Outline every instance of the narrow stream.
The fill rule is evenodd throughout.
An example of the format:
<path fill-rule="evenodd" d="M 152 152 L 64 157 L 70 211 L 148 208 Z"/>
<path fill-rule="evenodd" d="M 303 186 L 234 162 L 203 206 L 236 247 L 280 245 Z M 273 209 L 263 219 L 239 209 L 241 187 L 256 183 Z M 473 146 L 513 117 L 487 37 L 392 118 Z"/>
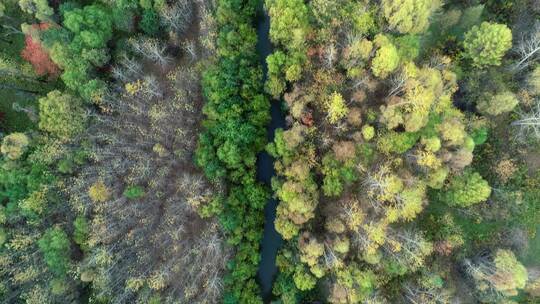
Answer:
<path fill-rule="evenodd" d="M 276 215 L 276 209 L 278 202 L 276 199 L 271 198 L 267 203 L 264 210 L 265 218 L 264 233 L 261 245 L 261 259 L 257 275 L 257 279 L 261 287 L 262 296 L 265 303 L 269 303 L 272 295 L 272 285 L 277 273 L 277 268 L 275 263 L 277 252 L 282 243 L 281 237 L 274 227 L 274 222 Z M 263 7 L 262 0 L 261 3 L 256 25 L 258 38 L 257 47 L 264 75 L 263 80 L 266 81 L 268 68 L 266 62 L 266 57 L 271 54 L 272 48 L 269 37 L 270 19 Z M 257 163 L 257 179 L 270 187 L 271 178 L 275 173 L 273 165 L 275 159 L 265 152 L 261 152 L 258 156 Z M 280 101 L 271 101 L 271 121 L 267 129 L 267 137 L 269 142 L 274 140 L 274 133 L 276 129 L 285 127 L 285 115 L 281 108 Z"/>

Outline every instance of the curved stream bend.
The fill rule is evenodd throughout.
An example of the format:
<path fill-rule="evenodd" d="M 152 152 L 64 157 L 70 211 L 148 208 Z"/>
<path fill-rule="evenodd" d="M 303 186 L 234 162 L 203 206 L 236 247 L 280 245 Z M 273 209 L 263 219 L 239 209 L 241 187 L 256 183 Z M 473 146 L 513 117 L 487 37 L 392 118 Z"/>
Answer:
<path fill-rule="evenodd" d="M 275 263 L 277 252 L 282 243 L 281 237 L 274 227 L 274 222 L 276 215 L 276 209 L 278 201 L 272 197 L 267 203 L 264 210 L 265 216 L 264 233 L 261 245 L 261 259 L 257 275 L 257 279 L 261 287 L 262 296 L 265 302 L 269 302 L 271 297 L 272 284 L 277 273 L 277 268 Z M 269 37 L 270 19 L 262 5 L 262 0 L 261 5 L 257 19 L 257 50 L 259 54 L 264 76 L 262 80 L 266 81 L 268 68 L 266 62 L 266 57 L 271 54 L 272 48 Z M 274 158 L 264 151 L 258 155 L 257 162 L 257 180 L 269 186 L 270 186 L 271 179 L 275 174 L 273 163 L 274 163 Z M 273 141 L 274 137 L 274 133 L 277 128 L 285 128 L 285 116 L 278 101 L 271 102 L 271 121 L 267 128 L 267 137 L 269 142 Z"/>

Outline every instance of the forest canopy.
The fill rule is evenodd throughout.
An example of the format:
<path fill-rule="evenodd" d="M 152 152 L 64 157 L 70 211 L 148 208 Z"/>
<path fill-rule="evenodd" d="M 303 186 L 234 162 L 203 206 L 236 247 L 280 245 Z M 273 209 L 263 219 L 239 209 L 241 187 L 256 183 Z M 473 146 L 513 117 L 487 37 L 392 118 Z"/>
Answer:
<path fill-rule="evenodd" d="M 275 304 L 328 303 L 353 304 L 538 303 L 540 299 L 540 1 L 536 0 L 379 0 L 0 0 L 0 303 L 31 304 L 81 303 L 174 304 L 180 303 Z"/>

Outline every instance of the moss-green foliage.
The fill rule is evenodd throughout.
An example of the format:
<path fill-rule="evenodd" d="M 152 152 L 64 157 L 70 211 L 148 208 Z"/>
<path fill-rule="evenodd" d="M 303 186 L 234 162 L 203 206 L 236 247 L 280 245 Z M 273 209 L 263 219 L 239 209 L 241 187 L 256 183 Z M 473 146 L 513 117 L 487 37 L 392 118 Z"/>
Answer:
<path fill-rule="evenodd" d="M 531 232 L 535 231 L 540 221 L 540 204 L 538 204 L 540 197 L 540 173 L 537 169 L 531 168 L 524 163 L 515 162 L 516 170 L 508 178 L 506 181 L 502 181 L 496 169 L 494 170 L 501 161 L 502 151 L 512 151 L 517 148 L 514 143 L 508 142 L 506 136 L 508 130 L 503 123 L 490 131 L 492 133 L 484 144 L 478 147 L 473 165 L 476 171 L 481 172 L 490 185 L 498 190 L 493 193 L 494 199 L 498 204 L 488 209 L 493 213 L 490 217 L 498 220 L 500 224 L 522 227 Z M 503 218 L 499 214 L 504 214 Z"/>
<path fill-rule="evenodd" d="M 83 131 L 85 123 L 85 113 L 80 101 L 77 98 L 56 90 L 47 94 L 47 96 L 39 99 L 39 105 L 40 115 L 39 128 L 66 142 Z"/>
<path fill-rule="evenodd" d="M 75 67 L 69 64 L 80 64 L 84 61 L 93 70 L 100 55 L 89 48 L 95 48 L 101 38 L 105 39 L 104 46 L 110 37 L 100 37 L 100 22 L 107 24 L 107 18 L 103 18 L 90 9 L 84 10 L 77 3 L 64 4 L 54 11 L 47 1 L 3 1 L 6 15 L 1 17 L 0 42 L 0 110 L 2 114 L 1 131 L 5 136 L 3 150 L 4 154 L 0 162 L 0 222 L 5 243 L 15 246 L 2 246 L 0 254 L 6 263 L 13 266 L 9 272 L 2 271 L 0 297 L 9 301 L 39 303 L 77 301 L 78 278 L 67 275 L 73 261 L 70 242 L 71 231 L 75 241 L 84 249 L 83 239 L 87 238 L 88 231 L 79 218 L 73 223 L 74 213 L 63 191 L 66 184 L 64 179 L 55 175 L 59 173 L 73 173 L 80 161 L 77 150 L 80 142 L 64 145 L 83 130 L 87 114 L 79 100 L 71 95 L 82 89 L 76 86 L 65 88 L 62 83 L 47 77 L 38 77 L 30 65 L 21 59 L 25 36 L 17 33 L 17 29 L 35 29 L 26 33 L 35 41 L 40 41 L 47 52 L 52 52 L 51 46 L 57 43 L 56 50 L 66 53 L 76 49 L 81 51 L 75 57 L 73 53 L 68 54 L 69 66 L 63 72 Z M 48 30 L 38 31 L 31 25 L 39 22 L 30 15 L 23 15 L 18 3 L 41 20 L 52 23 Z M 23 132 L 29 141 L 19 138 L 12 138 Z M 20 131 L 15 136 L 9 137 L 12 131 Z M 68 14 L 80 9 L 80 14 Z M 57 14 L 64 14 L 64 19 Z M 42 30 L 48 26 L 41 25 Z"/>
<path fill-rule="evenodd" d="M 469 285 L 469 280 L 454 271 L 464 258 L 477 257 L 481 250 L 492 254 L 486 265 L 496 270 L 480 277 L 474 301 L 500 302 L 524 287 L 528 273 L 509 250 L 497 250 L 511 231 L 534 232 L 540 224 L 540 175 L 534 172 L 534 159 L 518 159 L 530 147 L 516 146 L 510 140 L 513 130 L 501 132 L 523 110 L 529 110 L 540 93 L 538 66 L 511 75 L 502 60 L 511 45 L 510 21 L 529 14 L 525 1 L 480 1 L 484 5 L 468 6 L 464 1 L 447 1 L 440 15 L 433 13 L 442 6 L 438 0 L 266 0 L 275 52 L 267 58 L 269 77 L 265 89 L 277 99 L 290 86 L 286 99 L 294 114 L 292 128 L 276 131 L 274 142 L 266 148 L 276 158 L 277 177 L 271 182 L 279 203 L 275 226 L 286 241 L 276 261 L 280 271 L 273 290 L 283 304 L 328 301 L 329 303 L 422 303 L 433 296 L 456 296 L 453 279 Z M 76 295 L 79 267 L 72 267 L 71 256 L 88 255 L 94 240 L 86 215 L 94 213 L 73 201 L 68 204 L 57 187 L 65 185 L 63 178 L 75 173 L 92 153 L 78 148 L 80 135 L 87 126 L 85 107 L 75 94 L 107 111 L 108 105 L 102 103 L 110 64 L 116 66 L 109 47 L 121 48 L 125 34 L 162 36 L 159 15 L 167 4 L 165 0 L 106 0 L 63 3 L 58 7 L 41 0 L 2 1 L 0 17 L 6 26 L 0 29 L 0 112 L 3 112 L 0 162 L 0 260 L 8 271 L 1 271 L 0 298 L 6 296 L 5 290 L 21 292 L 20 299 L 29 303 L 63 302 L 63 295 Z M 199 24 L 217 29 L 217 57 L 203 67 L 204 114 L 206 115 L 194 160 L 214 183 L 226 183 L 224 194 L 217 195 L 198 210 L 204 217 L 217 216 L 233 252 L 223 283 L 223 303 L 261 303 L 256 281 L 264 206 L 271 194 L 255 181 L 255 157 L 266 145 L 269 103 L 264 93 L 253 25 L 258 0 L 216 0 L 215 18 Z M 29 66 L 18 59 L 24 36 L 8 34 L 22 22 L 35 23 L 34 18 L 59 24 L 36 34 L 52 58 L 64 70 L 61 78 L 65 85 L 35 76 Z M 108 180 L 93 181 L 88 194 L 97 205 L 108 204 L 113 192 L 126 198 L 128 204 L 139 204 L 148 194 L 144 187 L 126 182 L 114 188 Z M 132 284 L 144 298 L 142 302 L 158 304 L 166 300 L 146 282 Z M 93 270 L 81 270 L 94 291 L 101 292 Z M 463 111 L 478 111 L 464 115 L 451 104 L 460 104 Z M 108 302 L 106 297 L 92 297 L 91 302 Z M 495 301 L 485 287 L 498 292 Z M 75 203 L 79 215 L 72 214 L 71 203 Z M 19 4 L 29 13 L 21 18 Z M 474 169 L 463 169 L 473 161 Z"/>
<path fill-rule="evenodd" d="M 504 24 L 500 24 L 484 22 L 479 26 L 474 26 L 465 34 L 465 38 L 463 43 L 464 49 L 463 56 L 471 61 L 474 67 L 484 67 L 492 65 L 497 66 L 501 64 L 502 58 L 512 45 L 512 31 Z"/>
<path fill-rule="evenodd" d="M 27 114 L 23 112 L 14 110 L 12 104 L 15 102 L 23 107 L 28 106 L 34 106 L 35 102 L 34 98 L 30 96 L 23 97 L 16 90 L 4 89 L 0 91 L 0 108 L 0 113 L 3 113 L 3 118 L 0 122 L 0 128 L 4 133 L 15 132 L 19 132 L 34 128 L 36 127 L 35 123 L 31 120 L 29 118 Z"/>
<path fill-rule="evenodd" d="M 486 14 L 488 15 L 490 20 L 492 20 L 503 23 L 509 23 L 513 20 L 510 19 L 515 15 L 517 9 L 519 11 L 520 6 L 527 5 L 527 1 L 506 1 L 490 0 L 486 0 L 482 2 L 485 3 L 486 10 Z"/>
<path fill-rule="evenodd" d="M 298 303 L 301 298 L 301 291 L 297 288 L 295 282 L 294 284 L 293 278 L 285 275 L 281 272 L 279 272 L 277 277 L 273 285 L 273 294 L 280 297 L 284 303 Z"/>
<path fill-rule="evenodd" d="M 123 193 L 123 196 L 129 199 L 137 199 L 143 197 L 145 193 L 143 188 L 140 186 L 135 186 L 130 186 L 125 189 Z"/>
<path fill-rule="evenodd" d="M 378 26 L 378 21 L 375 15 L 376 13 L 374 9 L 369 11 L 365 11 L 359 14 L 353 14 L 355 30 L 362 34 L 372 34 L 377 32 Z"/>
<path fill-rule="evenodd" d="M 392 131 L 381 134 L 377 141 L 377 146 L 378 150 L 384 153 L 396 153 L 401 154 L 412 148 L 419 138 L 419 136 L 417 133 L 407 132 L 400 133 Z"/>
<path fill-rule="evenodd" d="M 197 154 L 197 162 L 205 171 L 208 176 L 213 179 L 225 177 L 234 182 L 242 182 L 242 178 L 252 175 L 256 157 L 256 152 L 264 148 L 266 131 L 264 127 L 269 119 L 269 102 L 261 91 L 261 82 L 262 76 L 260 68 L 257 64 L 257 57 L 254 51 L 256 36 L 253 28 L 249 27 L 243 22 L 233 27 L 227 27 L 222 30 L 218 42 L 219 53 L 223 54 L 217 65 L 207 71 L 204 76 L 204 85 L 203 89 L 207 100 L 203 110 L 207 117 L 206 123 L 207 131 L 201 134 Z M 227 40 L 231 37 L 237 37 L 242 43 L 238 44 L 236 40 Z M 224 7 L 220 10 L 228 10 L 233 8 Z M 227 20 L 222 20 L 223 24 L 229 24 Z"/>
<path fill-rule="evenodd" d="M 468 260 L 466 262 L 467 271 L 475 284 L 477 296 L 481 302 L 495 302 L 499 299 L 507 297 L 517 296 L 520 289 L 524 289 L 528 278 L 528 274 L 526 269 L 516 258 L 514 254 L 511 250 L 503 249 L 498 249 L 496 252 L 487 258 L 477 258 L 472 261 Z"/>
<path fill-rule="evenodd" d="M 322 172 L 324 176 L 323 184 L 322 189 L 326 196 L 338 196 L 343 192 L 344 185 L 352 183 L 358 179 L 358 174 L 354 165 L 354 161 L 352 160 L 341 162 L 335 159 L 335 156 L 331 154 L 327 154 L 323 159 L 322 164 L 323 165 Z"/>
<path fill-rule="evenodd" d="M 42 217 L 47 210 L 48 206 L 50 193 L 47 187 L 42 186 L 37 190 L 30 193 L 28 197 L 21 201 L 19 201 L 19 205 L 22 215 L 30 221 L 28 222 L 34 222 L 39 220 L 41 215 Z"/>
<path fill-rule="evenodd" d="M 305 43 L 305 39 L 309 28 L 307 7 L 303 1 L 299 0 L 270 0 L 266 2 L 270 15 L 273 19 L 271 25 L 270 32 L 271 40 L 286 47 L 296 49 L 302 47 Z"/>
<path fill-rule="evenodd" d="M 266 89 L 271 96 L 277 97 L 285 90 L 286 84 L 283 78 L 282 72 L 287 64 L 287 56 L 282 51 L 277 51 L 267 57 L 266 60 L 268 68 L 268 74 L 274 76 L 267 81 L 266 85 Z"/>
<path fill-rule="evenodd" d="M 496 222 L 484 220 L 476 216 L 472 216 L 465 214 L 457 209 L 449 209 L 447 204 L 440 200 L 438 193 L 430 192 L 430 203 L 423 216 L 419 221 L 423 231 L 428 232 L 430 239 L 435 241 L 442 240 L 449 240 L 456 242 L 454 247 L 460 247 L 456 254 L 460 256 L 474 253 L 482 244 L 486 244 L 494 240 L 494 236 L 503 226 L 500 222 Z"/>
<path fill-rule="evenodd" d="M 458 209 L 446 207 L 446 203 L 441 201 L 442 196 L 433 192 L 430 199 L 431 203 L 426 211 L 425 215 L 421 221 L 422 225 L 427 225 L 424 230 L 435 233 L 439 231 L 453 230 L 457 227 L 464 242 L 463 247 L 457 254 L 466 256 L 473 255 L 482 248 L 500 246 L 502 231 L 518 227 L 530 232 L 535 231 L 540 221 L 540 206 L 537 202 L 540 197 L 538 184 L 540 180 L 538 174 L 530 174 L 526 168 L 520 168 L 505 184 L 501 184 L 499 178 L 492 168 L 497 162 L 501 154 L 494 154 L 493 151 L 500 151 L 503 147 L 508 148 L 508 144 L 501 136 L 490 136 L 487 142 L 478 147 L 473 165 L 477 171 L 486 173 L 485 179 L 497 189 L 493 194 L 493 204 L 478 204 L 468 207 L 470 212 L 462 212 Z M 452 216 L 452 223 L 443 219 L 448 216 Z M 443 239 L 441 236 L 436 239 Z"/>
<path fill-rule="evenodd" d="M 445 189 L 443 196 L 443 200 L 450 206 L 467 207 L 487 200 L 491 193 L 491 188 L 486 180 L 485 181 L 479 173 L 468 170 L 461 175 L 452 177 L 449 183 Z"/>
<path fill-rule="evenodd" d="M 431 0 L 382 0 L 382 10 L 387 21 L 390 27 L 400 33 L 412 33 L 410 34 L 420 33 L 426 30 L 429 24 L 429 20 L 431 13 L 441 5 L 438 0 L 433 1 Z"/>
<path fill-rule="evenodd" d="M 521 257 L 521 259 L 526 266 L 535 264 L 538 262 L 537 258 L 540 253 L 540 226 L 538 226 L 536 230 L 535 232 L 534 230 L 534 237 L 532 237 L 529 241 L 529 246 L 526 253 Z"/>
<path fill-rule="evenodd" d="M 368 125 L 364 125 L 362 128 L 362 134 L 363 138 L 367 141 L 371 140 L 375 135 L 375 130 L 373 126 Z"/>
<path fill-rule="evenodd" d="M 476 146 L 485 143 L 488 138 L 488 136 L 489 132 L 487 127 L 480 127 L 482 128 L 478 128 L 472 131 L 471 136 Z"/>
<path fill-rule="evenodd" d="M 380 34 L 375 37 L 375 44 L 378 48 L 372 61 L 371 69 L 374 75 L 381 78 L 385 78 L 398 67 L 400 60 L 398 51 L 396 47 L 390 40 L 387 36 Z"/>
<path fill-rule="evenodd" d="M 89 248 L 87 242 L 89 235 L 89 224 L 86 218 L 82 216 L 78 216 L 73 223 L 74 230 L 73 235 L 73 241 L 80 246 L 81 249 L 86 250 Z"/>
<path fill-rule="evenodd" d="M 59 173 L 66 174 L 71 174 L 75 172 L 77 168 L 86 163 L 88 156 L 88 151 L 84 148 L 82 148 L 71 152 L 58 161 L 56 168 Z"/>
<path fill-rule="evenodd" d="M 299 265 L 298 265 L 294 274 L 293 277 L 294 282 L 297 288 L 302 291 L 310 290 L 314 288 L 316 284 L 316 278 L 308 272 L 305 268 Z"/>
<path fill-rule="evenodd" d="M 39 239 L 38 244 L 47 265 L 54 274 L 60 277 L 66 275 L 70 262 L 70 242 L 65 232 L 59 227 L 55 227 L 50 229 Z"/>
<path fill-rule="evenodd" d="M 518 292 L 514 289 L 523 289 L 528 279 L 528 274 L 526 269 L 516 258 L 512 251 L 508 250 L 498 250 L 495 256 L 494 260 L 495 266 L 500 272 L 510 276 L 508 279 L 501 282 L 496 282 L 496 288 L 500 290 L 504 293 L 511 295 L 514 295 Z"/>
<path fill-rule="evenodd" d="M 46 167 L 37 163 L 31 164 L 22 160 L 18 162 L 4 162 L 0 168 L 0 199 L 7 201 L 6 208 L 8 216 L 12 215 L 15 216 L 18 209 L 18 203 L 28 196 L 29 194 L 39 190 L 42 184 L 50 184 L 54 179 L 54 177 Z"/>
<path fill-rule="evenodd" d="M 516 96 L 512 93 L 507 91 L 495 95 L 488 93 L 485 94 L 481 100 L 477 103 L 477 108 L 481 113 L 494 116 L 511 111 L 518 105 L 519 101 Z"/>
<path fill-rule="evenodd" d="M 399 37 L 395 39 L 395 44 L 399 54 L 400 60 L 405 62 L 414 60 L 418 57 L 420 53 L 420 49 L 421 45 L 420 36 L 416 35 L 405 35 Z"/>
<path fill-rule="evenodd" d="M 446 49 L 448 54 L 454 54 L 458 52 L 460 47 L 458 42 L 463 40 L 464 35 L 472 26 L 480 24 L 482 20 L 482 15 L 484 11 L 484 5 L 477 5 L 475 6 L 449 8 L 437 18 L 433 18 L 431 21 L 431 25 L 423 42 L 422 54 L 426 55 L 435 50 L 443 48 Z"/>

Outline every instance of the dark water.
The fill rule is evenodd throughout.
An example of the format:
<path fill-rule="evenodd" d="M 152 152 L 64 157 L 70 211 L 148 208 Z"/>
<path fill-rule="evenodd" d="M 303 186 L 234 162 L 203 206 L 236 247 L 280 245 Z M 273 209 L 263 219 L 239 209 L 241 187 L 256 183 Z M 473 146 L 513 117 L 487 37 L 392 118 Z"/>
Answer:
<path fill-rule="evenodd" d="M 265 302 L 269 304 L 271 297 L 272 284 L 277 273 L 277 268 L 275 263 L 277 252 L 282 243 L 281 237 L 275 229 L 274 222 L 276 215 L 277 200 L 272 198 L 267 203 L 264 210 L 265 216 L 264 234 L 261 245 L 261 259 L 257 275 L 257 279 L 261 287 L 262 295 Z M 269 32 L 270 24 L 269 18 L 262 6 L 262 0 L 256 26 L 258 35 L 257 50 L 260 57 L 260 61 L 263 68 L 264 80 L 266 80 L 267 72 L 266 57 L 271 54 L 272 48 L 269 38 Z M 257 179 L 269 186 L 272 177 L 275 173 L 273 165 L 275 159 L 265 152 L 261 152 L 257 158 Z M 279 101 L 272 101 L 271 106 L 271 121 L 267 128 L 267 137 L 269 142 L 273 141 L 275 129 L 285 127 L 285 116 L 281 108 Z"/>

